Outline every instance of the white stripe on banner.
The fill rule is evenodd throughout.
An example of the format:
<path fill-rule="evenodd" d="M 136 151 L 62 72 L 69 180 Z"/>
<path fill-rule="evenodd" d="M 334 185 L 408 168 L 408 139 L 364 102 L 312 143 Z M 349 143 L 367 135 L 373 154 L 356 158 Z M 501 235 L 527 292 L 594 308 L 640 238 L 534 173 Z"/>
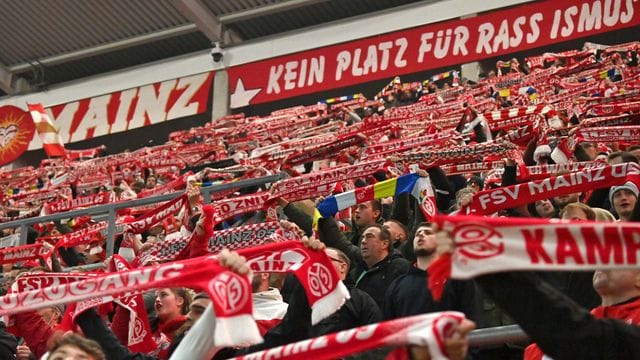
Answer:
<path fill-rule="evenodd" d="M 355 205 L 357 202 L 356 203 L 355 191 L 350 191 L 348 192 L 336 195 L 335 197 L 338 209 L 344 209 L 351 206 Z"/>

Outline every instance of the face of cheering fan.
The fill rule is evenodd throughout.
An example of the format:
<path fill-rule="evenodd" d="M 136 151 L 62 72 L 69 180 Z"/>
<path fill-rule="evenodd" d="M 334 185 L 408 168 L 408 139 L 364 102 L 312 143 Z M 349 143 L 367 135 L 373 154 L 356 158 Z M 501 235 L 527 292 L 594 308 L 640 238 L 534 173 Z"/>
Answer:
<path fill-rule="evenodd" d="M 364 227 L 370 225 L 375 224 L 377 219 L 380 215 L 380 210 L 374 210 L 372 202 L 370 201 L 356 205 L 355 214 L 354 220 L 357 226 Z"/>
<path fill-rule="evenodd" d="M 636 295 L 640 290 L 640 270 L 634 269 L 620 269 L 618 270 L 598 270 L 594 272 L 593 281 L 593 287 L 600 296 L 615 296 L 624 297 L 628 294 L 629 297 L 638 296 Z"/>
<path fill-rule="evenodd" d="M 164 288 L 156 291 L 156 297 L 154 305 L 159 319 L 162 321 L 169 321 L 181 315 L 181 312 L 184 301 L 182 297 L 177 296 L 170 288 Z"/>
<path fill-rule="evenodd" d="M 613 196 L 613 206 L 617 214 L 621 217 L 625 218 L 629 217 L 632 213 L 637 201 L 637 196 L 631 191 L 626 189 L 622 189 L 615 192 Z"/>
<path fill-rule="evenodd" d="M 571 194 L 561 195 L 554 198 L 554 199 L 556 203 L 561 209 L 565 206 L 571 203 L 574 203 L 579 201 L 579 197 L 582 193 L 575 193 Z"/>
<path fill-rule="evenodd" d="M 437 245 L 436 238 L 435 234 L 430 226 L 420 226 L 417 230 L 413 240 L 414 250 L 414 254 L 417 256 L 429 256 L 436 252 Z"/>
<path fill-rule="evenodd" d="M 368 266 L 372 266 L 385 258 L 389 254 L 390 239 L 386 240 L 382 239 L 381 230 L 374 226 L 375 227 L 370 227 L 363 232 L 362 238 L 360 246 L 362 257 L 365 262 Z"/>
<path fill-rule="evenodd" d="M 544 200 L 539 200 L 535 202 L 535 210 L 539 217 L 544 218 L 552 218 L 555 212 L 555 209 L 551 201 L 547 199 L 542 199 Z"/>

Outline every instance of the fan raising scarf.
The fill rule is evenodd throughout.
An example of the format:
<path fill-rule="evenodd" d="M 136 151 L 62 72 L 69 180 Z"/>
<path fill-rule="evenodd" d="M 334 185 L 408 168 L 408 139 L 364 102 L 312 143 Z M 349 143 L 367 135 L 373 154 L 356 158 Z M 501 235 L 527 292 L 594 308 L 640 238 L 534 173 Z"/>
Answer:
<path fill-rule="evenodd" d="M 350 296 L 348 290 L 339 278 L 337 273 L 327 254 L 323 251 L 312 251 L 308 249 L 299 241 L 287 241 L 239 250 L 238 253 L 246 258 L 253 272 L 263 272 L 274 273 L 293 272 L 303 286 L 312 310 L 311 318 L 313 326 L 339 309 Z"/>
<path fill-rule="evenodd" d="M 640 185 L 640 165 L 633 163 L 624 163 L 615 165 L 589 169 L 560 176 L 489 190 L 481 191 L 475 194 L 471 203 L 462 211 L 471 214 L 490 214 L 501 210 L 515 207 L 561 195 L 582 192 L 621 184 L 629 180 Z"/>
<path fill-rule="evenodd" d="M 415 197 L 418 201 L 421 209 L 427 219 L 431 219 L 436 214 L 437 210 L 435 199 L 431 182 L 428 177 L 421 177 L 416 174 L 407 174 L 372 185 L 366 186 L 353 190 L 330 196 L 318 204 L 316 217 L 327 217 L 335 215 L 337 212 L 348 208 L 354 205 L 377 199 L 409 193 Z"/>
<path fill-rule="evenodd" d="M 439 228 L 452 234 L 455 247 L 453 254 L 441 256 L 429 268 L 429 287 L 435 295 L 441 295 L 446 278 L 468 279 L 481 274 L 518 270 L 549 271 L 567 271 L 604 269 L 637 268 L 638 262 L 640 223 L 628 223 L 572 222 L 554 220 L 527 218 L 494 218 L 470 216 L 436 216 L 434 222 Z"/>
<path fill-rule="evenodd" d="M 330 196 L 317 205 L 317 212 L 316 216 L 327 217 L 332 216 L 338 212 L 354 205 L 377 199 L 393 196 L 404 193 L 410 193 L 419 201 L 420 207 L 427 219 L 431 219 L 436 214 L 437 210 L 435 202 L 435 197 L 431 183 L 428 177 L 421 177 L 416 174 L 409 174 L 383 181 L 378 183 L 353 190 Z"/>
<path fill-rule="evenodd" d="M 187 205 L 188 202 L 186 193 L 162 205 L 161 206 L 146 213 L 137 219 L 127 223 L 128 231 L 136 234 L 140 234 L 146 231 L 154 225 L 173 215 Z"/>
<path fill-rule="evenodd" d="M 236 227 L 218 231 L 214 231 L 212 236 L 207 240 L 207 248 L 208 252 L 214 254 L 225 248 L 232 250 L 236 250 L 254 246 L 260 245 L 266 240 L 281 232 L 280 237 L 289 240 L 295 239 L 296 235 L 293 231 L 283 231 L 278 222 L 267 222 Z M 154 243 L 154 245 L 139 256 L 139 262 L 143 264 L 153 261 L 173 261 L 188 245 L 190 240 L 190 236 L 168 239 Z"/>
<path fill-rule="evenodd" d="M 251 287 L 248 277 L 239 275 L 219 265 L 215 256 L 205 256 L 154 266 L 122 271 L 112 274 L 97 275 L 71 283 L 57 284 L 45 288 L 9 294 L 0 298 L 0 315 L 17 313 L 55 305 L 93 299 L 95 305 L 134 295 L 147 290 L 168 287 L 187 287 L 205 290 L 212 300 L 217 319 L 214 341 L 221 346 L 232 346 L 256 343 L 261 340 L 257 326 L 252 317 Z M 324 251 L 313 251 L 296 241 L 288 241 L 241 250 L 240 254 L 246 257 L 252 270 L 266 272 L 293 272 L 305 289 L 312 312 L 312 324 L 315 324 L 339 309 L 349 297 L 349 292 L 340 280 L 329 258 Z"/>
<path fill-rule="evenodd" d="M 186 286 L 206 291 L 212 300 L 215 312 L 218 317 L 216 331 L 214 335 L 216 343 L 222 346 L 230 346 L 257 342 L 261 340 L 258 329 L 252 318 L 251 286 L 248 277 L 239 275 L 219 265 L 215 257 L 208 256 L 154 266 L 134 269 L 111 274 L 98 275 L 84 280 L 24 292 L 8 294 L 0 298 L 0 314 L 10 314 L 34 310 L 45 307 L 91 299 L 96 299 L 96 303 L 107 302 L 151 289 Z"/>
<path fill-rule="evenodd" d="M 233 360 L 256 360 L 279 359 L 300 360 L 313 359 L 317 360 L 334 359 L 380 347 L 389 346 L 402 346 L 406 345 L 427 346 L 432 359 L 437 360 L 449 359 L 445 350 L 445 339 L 451 336 L 452 328 L 462 322 L 464 315 L 458 312 L 440 312 L 407 317 L 363 326 L 289 344 L 235 358 Z"/>

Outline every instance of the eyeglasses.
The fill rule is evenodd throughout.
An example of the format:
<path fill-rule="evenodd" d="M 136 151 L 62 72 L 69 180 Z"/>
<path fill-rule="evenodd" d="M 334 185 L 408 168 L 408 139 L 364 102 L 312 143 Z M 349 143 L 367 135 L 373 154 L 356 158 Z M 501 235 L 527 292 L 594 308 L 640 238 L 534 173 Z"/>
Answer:
<path fill-rule="evenodd" d="M 330 260 L 345 264 L 346 264 L 346 262 L 342 260 L 331 257 L 330 258 L 329 256 Z"/>

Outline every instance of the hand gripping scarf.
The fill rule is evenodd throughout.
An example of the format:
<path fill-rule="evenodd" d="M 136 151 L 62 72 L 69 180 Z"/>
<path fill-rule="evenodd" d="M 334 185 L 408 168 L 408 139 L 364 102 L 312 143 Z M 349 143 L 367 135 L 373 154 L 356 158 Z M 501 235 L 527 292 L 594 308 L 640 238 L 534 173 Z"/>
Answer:
<path fill-rule="evenodd" d="M 518 270 L 547 271 L 567 271 L 605 269 L 637 268 L 640 246 L 638 239 L 640 234 L 640 224 L 629 222 L 624 223 L 572 222 L 556 220 L 525 218 L 492 218 L 472 216 L 436 216 L 434 222 L 438 227 L 451 233 L 456 246 L 453 254 L 440 257 L 429 267 L 429 288 L 440 297 L 446 278 L 468 279 L 481 274 Z"/>
<path fill-rule="evenodd" d="M 432 359 L 437 360 L 449 359 L 445 350 L 445 339 L 451 336 L 452 328 L 461 323 L 464 318 L 463 313 L 447 311 L 407 317 L 363 326 L 297 342 L 235 358 L 232 360 L 258 360 L 277 359 L 304 360 L 312 358 L 317 360 L 334 359 L 384 346 L 403 346 L 408 345 L 427 346 Z"/>
<path fill-rule="evenodd" d="M 218 320 L 218 326 L 214 335 L 217 344 L 228 346 L 259 342 L 260 338 L 257 326 L 252 318 L 251 287 L 248 277 L 239 275 L 219 265 L 215 257 L 208 256 L 154 266 L 101 275 L 70 283 L 18 293 L 9 294 L 0 298 L 0 314 L 9 314 L 33 310 L 40 308 L 95 298 L 99 298 L 101 302 L 113 301 L 114 299 L 156 288 L 185 286 L 205 290 L 211 297 Z"/>
<path fill-rule="evenodd" d="M 205 256 L 165 264 L 122 271 L 112 274 L 97 275 L 83 280 L 17 293 L 8 294 L 0 298 L 0 315 L 17 313 L 55 305 L 93 299 L 95 304 L 134 295 L 150 289 L 169 287 L 187 287 L 201 289 L 207 292 L 212 300 L 217 318 L 216 331 L 214 335 L 215 343 L 221 346 L 244 345 L 260 341 L 259 331 L 252 317 L 251 287 L 248 277 L 239 275 L 219 265 L 215 256 Z M 312 310 L 312 325 L 317 323 L 337 310 L 349 297 L 349 292 L 339 278 L 330 260 L 324 251 L 313 251 L 296 241 L 287 241 L 243 250 L 239 253 L 246 257 L 251 270 L 265 272 L 293 272 L 304 287 Z"/>
<path fill-rule="evenodd" d="M 420 207 L 427 219 L 431 218 L 436 214 L 437 210 L 435 202 L 435 197 L 431 183 L 428 177 L 421 177 L 416 174 L 409 174 L 383 181 L 378 183 L 353 190 L 330 196 L 317 205 L 317 213 L 322 217 L 328 217 L 332 216 L 338 212 L 354 205 L 368 201 L 397 195 L 403 193 L 410 193 L 419 201 Z"/>
<path fill-rule="evenodd" d="M 164 204 L 159 207 L 144 214 L 139 218 L 127 223 L 127 230 L 132 233 L 139 234 L 143 233 L 156 224 L 171 216 L 183 208 L 188 203 L 186 193 Z"/>
<path fill-rule="evenodd" d="M 208 236 L 207 243 L 207 249 L 209 253 L 214 254 L 225 248 L 232 250 L 236 250 L 260 245 L 265 241 L 281 230 L 279 222 L 264 222 L 266 223 L 253 224 L 231 228 L 219 231 L 213 231 L 212 235 Z M 178 237 L 180 238 L 167 239 L 155 243 L 151 248 L 140 254 L 139 259 L 140 263 L 144 264 L 150 261 L 172 261 L 189 245 L 190 237 Z M 282 237 L 290 240 L 294 239 L 294 232 L 283 232 Z"/>

